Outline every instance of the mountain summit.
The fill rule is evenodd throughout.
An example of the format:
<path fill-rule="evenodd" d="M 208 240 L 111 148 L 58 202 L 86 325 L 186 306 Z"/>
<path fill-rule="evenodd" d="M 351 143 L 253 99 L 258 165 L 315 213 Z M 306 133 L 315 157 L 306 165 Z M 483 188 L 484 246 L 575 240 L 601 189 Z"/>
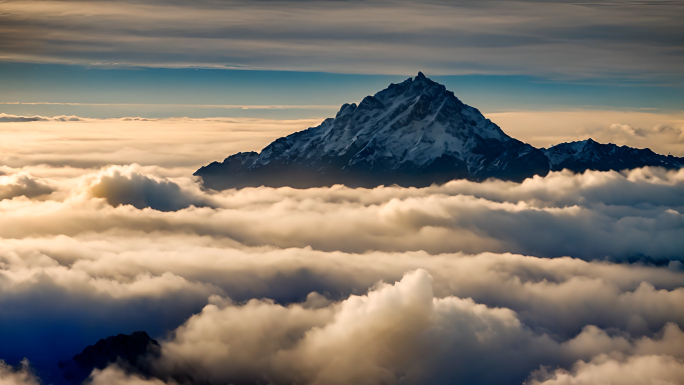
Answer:
<path fill-rule="evenodd" d="M 509 180 L 521 180 L 536 174 L 546 174 L 549 170 L 548 160 L 542 151 L 506 135 L 498 126 L 487 119 L 476 109 L 462 103 L 454 94 L 443 86 L 418 73 L 416 77 L 390 86 L 372 96 L 365 97 L 359 104 L 344 104 L 335 117 L 324 120 L 321 125 L 277 139 L 259 152 L 242 152 L 226 158 L 222 163 L 214 162 L 198 170 L 195 175 L 201 176 L 205 185 L 214 189 L 237 188 L 249 186 L 289 186 L 301 188 L 342 184 L 354 187 L 374 187 L 380 185 L 425 186 L 461 178 L 481 180 L 491 177 Z"/>
<path fill-rule="evenodd" d="M 201 177 L 205 186 L 214 189 L 237 188 L 262 185 L 274 187 L 287 186 L 303 188 L 344 184 L 351 187 L 371 187 L 394 184 L 419 187 L 443 183 L 455 179 L 483 180 L 489 178 L 517 181 L 536 175 L 544 175 L 567 162 L 583 169 L 592 168 L 592 162 L 601 162 L 602 169 L 607 165 L 657 165 L 680 167 L 683 163 L 680 158 L 669 157 L 672 162 L 656 159 L 644 164 L 644 159 L 620 161 L 613 157 L 627 156 L 629 152 L 600 148 L 601 156 L 587 155 L 585 149 L 591 153 L 592 144 L 564 144 L 541 150 L 506 135 L 498 126 L 487 119 L 476 109 L 463 103 L 442 85 L 429 79 L 419 72 L 417 76 L 390 86 L 372 96 L 365 97 L 359 104 L 344 104 L 334 118 L 325 119 L 320 125 L 275 140 L 260 152 L 242 152 L 228 157 L 222 163 L 214 162 L 197 170 L 194 174 Z M 630 150 L 646 151 L 658 157 L 667 158 L 647 150 Z"/>

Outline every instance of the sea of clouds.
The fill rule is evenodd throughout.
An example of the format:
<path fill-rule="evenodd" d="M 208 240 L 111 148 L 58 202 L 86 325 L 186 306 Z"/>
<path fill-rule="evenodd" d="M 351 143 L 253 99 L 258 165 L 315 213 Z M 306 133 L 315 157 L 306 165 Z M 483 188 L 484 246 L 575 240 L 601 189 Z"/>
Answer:
<path fill-rule="evenodd" d="M 682 384 L 684 374 L 684 172 L 649 168 L 620 172 L 553 173 L 518 183 L 457 181 L 421 189 L 393 187 L 354 189 L 338 186 L 302 190 L 258 187 L 219 192 L 204 190 L 191 175 L 195 168 L 239 150 L 258 149 L 277 136 L 305 127 L 309 121 L 285 122 L 177 119 L 164 121 L 63 119 L 12 120 L 0 124 L 0 336 L 0 384 L 49 384 L 56 361 L 67 359 L 102 337 L 144 329 L 161 344 L 161 356 L 150 358 L 151 378 L 128 373 L 117 365 L 93 372 L 87 380 L 93 384 L 353 384 Z"/>

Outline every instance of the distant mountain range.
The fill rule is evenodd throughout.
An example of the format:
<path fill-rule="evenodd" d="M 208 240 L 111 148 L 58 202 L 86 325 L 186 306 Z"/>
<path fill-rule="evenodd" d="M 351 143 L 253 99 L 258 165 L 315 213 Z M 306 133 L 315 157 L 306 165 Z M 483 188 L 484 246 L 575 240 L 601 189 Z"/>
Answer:
<path fill-rule="evenodd" d="M 591 139 L 561 144 L 545 149 L 539 149 L 506 135 L 498 126 L 483 116 L 478 110 L 463 103 L 444 86 L 429 79 L 419 72 L 415 78 L 410 78 L 363 99 L 360 104 L 344 104 L 335 117 L 324 120 L 320 125 L 275 140 L 260 152 L 241 152 L 230 156 L 220 163 L 214 162 L 197 170 L 194 175 L 201 177 L 205 186 L 217 190 L 264 185 L 274 187 L 288 186 L 302 188 L 344 184 L 351 187 L 374 187 L 380 185 L 393 185 L 422 187 L 457 179 L 480 181 L 490 178 L 516 181 L 566 168 L 576 172 L 588 170 L 618 170 L 647 166 L 678 168 L 684 166 L 684 158 L 660 155 L 649 150 L 597 143 Z"/>
<path fill-rule="evenodd" d="M 626 146 L 618 146 L 614 144 L 602 144 L 590 139 L 586 140 L 559 144 L 542 150 L 549 160 L 550 170 L 557 171 L 568 169 L 575 172 L 582 172 L 588 170 L 596 170 L 601 171 L 630 169 L 647 166 L 658 166 L 670 169 L 684 167 L 684 158 L 675 157 L 670 155 L 666 156 L 655 153 L 649 149 L 639 149 Z"/>

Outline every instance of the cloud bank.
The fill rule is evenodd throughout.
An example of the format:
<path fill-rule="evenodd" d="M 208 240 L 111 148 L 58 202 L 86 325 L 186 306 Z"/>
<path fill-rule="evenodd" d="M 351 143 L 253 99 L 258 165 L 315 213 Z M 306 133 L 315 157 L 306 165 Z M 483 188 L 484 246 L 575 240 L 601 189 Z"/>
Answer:
<path fill-rule="evenodd" d="M 572 367 L 572 371 L 560 370 L 553 373 L 541 372 L 537 374 L 538 378 L 526 383 L 532 385 L 571 385 L 584 385 L 604 383 L 618 383 L 628 385 L 644 384 L 648 383 L 679 384 L 684 376 L 684 362 L 669 356 L 663 356 L 655 355 L 630 357 L 622 360 L 611 358 L 605 354 L 589 362 L 580 361 Z"/>
<path fill-rule="evenodd" d="M 657 380 L 678 382 L 684 369 L 684 332 L 675 324 L 666 324 L 660 336 L 635 339 L 609 335 L 595 326 L 587 326 L 578 336 L 559 343 L 548 335 L 529 330 L 510 309 L 490 307 L 457 297 L 434 298 L 429 274 L 423 270 L 410 272 L 393 285 L 379 284 L 365 295 L 351 297 L 341 302 L 321 307 L 312 306 L 307 302 L 284 307 L 265 300 L 252 300 L 242 305 L 211 303 L 173 332 L 173 337 L 163 343 L 161 359 L 153 364 L 155 375 L 173 382 L 225 383 L 376 384 L 464 383 L 481 384 L 522 382 L 533 370 L 531 384 L 612 383 L 623 378 L 629 383 L 640 384 Z M 540 364 L 555 365 L 576 361 L 570 372 L 560 369 L 553 373 L 535 368 Z M 113 375 L 115 368 L 93 373 L 94 384 Z M 589 364 L 582 357 L 594 357 Z"/>
<path fill-rule="evenodd" d="M 456 181 L 420 189 L 388 186 L 371 189 L 352 189 L 340 186 L 302 190 L 264 187 L 218 192 L 203 189 L 191 175 L 197 164 L 217 155 L 210 143 L 225 149 L 271 141 L 271 136 L 306 123 L 301 121 L 210 120 L 177 119 L 148 121 L 83 119 L 76 121 L 3 122 L 0 179 L 0 319 L 0 381 L 19 384 L 58 383 L 62 372 L 54 365 L 104 337 L 143 329 L 160 342 L 163 354 L 151 361 L 153 376 L 146 379 L 114 365 L 90 373 L 91 384 L 280 383 L 322 384 L 353 383 L 379 384 L 466 383 L 556 384 L 628 382 L 651 378 L 678 383 L 684 361 L 684 242 L 684 172 L 649 168 L 620 172 L 552 173 L 517 183 Z M 26 356 L 37 374 L 20 361 Z"/>
<path fill-rule="evenodd" d="M 147 119 L 134 117 L 114 119 L 93 119 L 81 117 L 72 117 L 65 121 L 62 117 L 36 116 L 11 116 L 15 121 L 0 124 L 0 135 L 3 139 L 0 164 L 16 168 L 42 165 L 65 171 L 69 168 L 76 174 L 82 174 L 81 169 L 96 169 L 110 165 L 127 165 L 135 163 L 145 166 L 160 166 L 170 170 L 176 175 L 191 175 L 194 170 L 205 164 L 239 151 L 259 150 L 276 138 L 320 124 L 322 119 L 275 120 L 251 118 L 216 118 L 194 119 L 189 118 Z M 22 119 L 31 119 L 28 123 Z"/>
<path fill-rule="evenodd" d="M 623 353 L 622 361 L 643 355 L 682 356 L 677 348 L 684 316 L 678 304 L 684 301 L 684 271 L 682 263 L 684 172 L 646 168 L 627 172 L 554 173 L 520 183 L 456 181 L 423 189 L 384 187 L 367 190 L 339 186 L 308 190 L 260 188 L 214 192 L 201 190 L 191 178 L 164 176 L 153 168 L 134 165 L 109 167 L 73 178 L 43 176 L 42 180 L 56 188 L 48 198 L 0 200 L 1 272 L 2 338 L 21 348 L 0 351 L 14 360 L 26 356 L 39 365 L 56 354 L 44 344 L 22 345 L 34 334 L 54 334 L 55 322 L 41 324 L 38 319 L 60 320 L 65 324 L 100 325 L 91 331 L 50 336 L 53 341 L 72 341 L 59 358 L 66 358 L 97 339 L 123 331 L 145 329 L 158 336 L 175 329 L 165 342 L 154 381 L 203 381 L 210 383 L 269 381 L 273 383 L 441 383 L 446 378 L 459 378 L 472 383 L 522 382 L 534 372 L 540 382 L 566 372 L 549 370 L 543 378 L 540 364 L 580 374 L 580 359 L 593 365 L 601 354 Z M 131 376 L 112 368 L 93 374 L 93 383 L 118 376 Z M 502 370 L 491 374 L 484 369 L 483 356 Z M 22 333 L 21 324 L 34 325 Z M 456 368 L 446 362 L 464 362 Z"/>
<path fill-rule="evenodd" d="M 581 110 L 579 111 L 527 111 L 492 113 L 486 115 L 510 135 L 538 147 L 548 147 L 564 142 L 582 140 L 592 138 L 601 143 L 613 143 L 638 148 L 649 148 L 658 153 L 684 157 L 684 114 L 680 113 L 663 114 L 644 111 L 617 111 Z"/>
<path fill-rule="evenodd" d="M 39 179 L 26 174 L 19 173 L 8 176 L 2 176 L 0 173 L 0 200 L 9 199 L 23 196 L 29 198 L 37 197 L 48 194 L 53 193 L 53 188 Z"/>
<path fill-rule="evenodd" d="M 174 211 L 193 206 L 201 207 L 208 206 L 209 199 L 185 191 L 176 183 L 158 178 L 152 177 L 136 172 L 134 168 L 111 167 L 104 172 L 99 174 L 97 178 L 89 187 L 88 191 L 93 197 L 104 198 L 111 206 L 130 205 L 140 209 L 148 207 L 159 211 Z"/>

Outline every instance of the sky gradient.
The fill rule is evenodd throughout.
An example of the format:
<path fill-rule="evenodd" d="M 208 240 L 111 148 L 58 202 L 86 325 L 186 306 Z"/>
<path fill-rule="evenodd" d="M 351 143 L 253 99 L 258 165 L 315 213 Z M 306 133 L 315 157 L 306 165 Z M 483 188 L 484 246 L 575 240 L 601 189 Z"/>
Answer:
<path fill-rule="evenodd" d="M 487 112 L 530 110 L 605 109 L 617 110 L 638 109 L 681 111 L 684 104 L 684 37 L 680 23 L 684 6 L 676 1 L 541 2 L 537 1 L 426 2 L 296 1 L 201 1 L 189 3 L 147 0 L 142 2 L 8 1 L 0 2 L 0 90 L 0 112 L 18 115 L 73 115 L 110 118 L 126 116 L 161 117 L 255 116 L 278 118 L 330 117 L 343 102 L 356 102 L 393 82 L 398 82 L 421 71 L 451 89 L 465 102 Z M 80 105 L 21 105 L 5 103 L 76 103 Z M 261 105 L 259 112 L 236 107 Z"/>

